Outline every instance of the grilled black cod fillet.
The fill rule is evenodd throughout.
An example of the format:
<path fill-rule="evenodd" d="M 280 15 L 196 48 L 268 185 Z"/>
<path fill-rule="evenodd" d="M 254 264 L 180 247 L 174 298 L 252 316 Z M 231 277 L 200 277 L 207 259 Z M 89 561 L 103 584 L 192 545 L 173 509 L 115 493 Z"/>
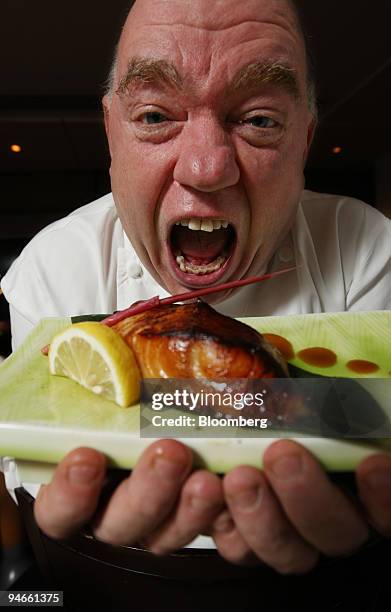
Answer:
<path fill-rule="evenodd" d="M 206 303 L 199 301 L 193 303 L 158 306 L 154 308 L 127 318 L 112 326 L 125 340 L 133 350 L 144 378 L 267 378 L 284 377 L 288 375 L 286 363 L 277 349 L 268 343 L 257 331 L 243 323 L 219 313 Z"/>

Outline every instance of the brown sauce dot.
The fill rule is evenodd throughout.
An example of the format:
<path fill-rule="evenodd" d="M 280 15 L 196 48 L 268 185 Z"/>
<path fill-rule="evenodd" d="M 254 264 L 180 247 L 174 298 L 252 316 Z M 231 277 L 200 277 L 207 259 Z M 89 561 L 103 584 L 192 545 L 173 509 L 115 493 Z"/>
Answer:
<path fill-rule="evenodd" d="M 267 342 L 271 344 L 280 351 L 285 360 L 289 360 L 293 359 L 295 354 L 293 348 L 292 344 L 285 338 L 279 335 L 270 333 L 265 333 L 263 336 Z"/>
<path fill-rule="evenodd" d="M 337 355 L 332 351 L 328 349 L 320 347 L 313 347 L 301 350 L 296 355 L 306 364 L 321 368 L 326 367 L 330 367 L 336 364 L 337 360 Z"/>
<path fill-rule="evenodd" d="M 375 372 L 379 370 L 379 366 L 372 362 L 364 360 L 350 360 L 346 365 L 347 368 L 356 373 L 363 374 L 369 374 Z"/>

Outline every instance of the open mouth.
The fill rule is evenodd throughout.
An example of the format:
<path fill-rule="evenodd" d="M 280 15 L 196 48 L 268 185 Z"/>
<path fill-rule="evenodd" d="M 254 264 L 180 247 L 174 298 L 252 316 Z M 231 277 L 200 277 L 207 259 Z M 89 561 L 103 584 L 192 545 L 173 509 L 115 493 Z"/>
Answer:
<path fill-rule="evenodd" d="M 233 253 L 236 241 L 236 233 L 232 225 L 224 219 L 190 218 L 178 221 L 173 225 L 170 235 L 170 245 L 171 251 L 178 275 L 185 275 L 190 279 L 196 280 L 196 277 L 206 277 L 198 280 L 202 282 L 213 282 L 223 274 L 227 264 Z"/>

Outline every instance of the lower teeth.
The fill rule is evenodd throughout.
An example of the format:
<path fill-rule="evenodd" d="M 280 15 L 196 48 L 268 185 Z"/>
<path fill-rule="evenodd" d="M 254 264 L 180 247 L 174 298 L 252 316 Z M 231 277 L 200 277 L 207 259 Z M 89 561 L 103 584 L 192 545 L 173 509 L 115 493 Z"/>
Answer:
<path fill-rule="evenodd" d="M 176 261 L 181 270 L 181 271 L 198 275 L 205 275 L 220 269 L 223 264 L 226 260 L 226 256 L 220 256 L 213 261 L 205 265 L 198 265 L 185 262 L 185 259 L 183 255 L 176 255 Z"/>

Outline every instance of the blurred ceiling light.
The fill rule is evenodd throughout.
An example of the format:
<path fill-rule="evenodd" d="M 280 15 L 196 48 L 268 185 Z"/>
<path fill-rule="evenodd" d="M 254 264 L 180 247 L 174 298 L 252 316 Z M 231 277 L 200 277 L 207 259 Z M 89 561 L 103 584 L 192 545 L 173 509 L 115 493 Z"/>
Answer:
<path fill-rule="evenodd" d="M 342 147 L 339 146 L 335 146 L 332 150 L 333 154 L 337 155 L 341 153 L 342 151 Z"/>
<path fill-rule="evenodd" d="M 22 150 L 21 146 L 17 144 L 12 144 L 10 148 L 13 153 L 20 153 Z"/>

